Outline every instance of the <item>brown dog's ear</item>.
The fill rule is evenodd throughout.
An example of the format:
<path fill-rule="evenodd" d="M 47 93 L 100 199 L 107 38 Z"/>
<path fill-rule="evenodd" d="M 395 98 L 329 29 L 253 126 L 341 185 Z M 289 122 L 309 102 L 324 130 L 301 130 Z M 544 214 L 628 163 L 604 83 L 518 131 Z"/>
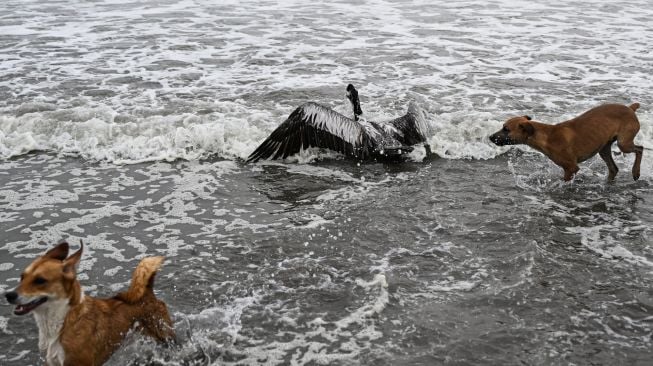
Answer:
<path fill-rule="evenodd" d="M 60 260 L 62 261 L 65 260 L 68 255 L 69 251 L 69 244 L 65 241 L 61 241 L 58 245 L 51 249 L 47 251 L 44 255 L 44 257 Z"/>
<path fill-rule="evenodd" d="M 77 265 L 81 258 L 83 251 L 83 243 L 80 241 L 81 246 L 79 250 L 66 259 L 64 261 L 63 271 L 65 276 L 68 278 L 72 278 L 75 276 Z"/>
<path fill-rule="evenodd" d="M 523 123 L 519 124 L 520 128 L 525 132 L 527 136 L 532 136 L 535 132 L 533 125 L 531 123 L 525 122 L 527 123 Z"/>
<path fill-rule="evenodd" d="M 533 119 L 529 116 L 527 115 L 522 116 L 526 119 L 530 121 L 531 120 Z"/>

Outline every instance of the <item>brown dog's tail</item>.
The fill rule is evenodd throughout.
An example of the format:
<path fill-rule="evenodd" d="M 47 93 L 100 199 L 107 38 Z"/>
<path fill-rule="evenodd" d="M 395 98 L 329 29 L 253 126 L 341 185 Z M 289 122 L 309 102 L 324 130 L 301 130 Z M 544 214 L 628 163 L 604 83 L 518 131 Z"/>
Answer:
<path fill-rule="evenodd" d="M 632 104 L 628 107 L 634 111 L 636 111 L 640 106 L 640 104 L 638 103 L 634 103 Z"/>
<path fill-rule="evenodd" d="M 146 294 L 153 294 L 153 290 L 154 278 L 164 259 L 161 255 L 156 257 L 149 257 L 142 259 L 133 272 L 131 283 L 128 290 L 117 295 L 116 298 L 130 304 L 134 304 L 142 300 Z"/>

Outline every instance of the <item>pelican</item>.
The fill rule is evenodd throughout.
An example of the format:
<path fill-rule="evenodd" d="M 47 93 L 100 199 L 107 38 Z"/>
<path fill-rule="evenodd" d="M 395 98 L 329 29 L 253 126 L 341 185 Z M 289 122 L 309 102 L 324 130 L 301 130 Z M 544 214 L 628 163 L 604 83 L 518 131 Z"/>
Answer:
<path fill-rule="evenodd" d="M 361 160 L 382 160 L 399 158 L 412 151 L 415 144 L 424 143 L 428 155 L 431 151 L 426 143 L 428 127 L 424 112 L 416 103 L 411 102 L 405 115 L 383 123 L 369 121 L 360 118 L 362 111 L 357 91 L 351 83 L 346 88 L 346 94 L 353 107 L 354 119 L 347 117 L 323 105 L 312 102 L 305 103 L 295 109 L 247 159 L 247 163 L 269 158 L 273 160 L 290 156 L 310 147 L 316 147 L 328 149 L 341 153 L 350 158 Z"/>

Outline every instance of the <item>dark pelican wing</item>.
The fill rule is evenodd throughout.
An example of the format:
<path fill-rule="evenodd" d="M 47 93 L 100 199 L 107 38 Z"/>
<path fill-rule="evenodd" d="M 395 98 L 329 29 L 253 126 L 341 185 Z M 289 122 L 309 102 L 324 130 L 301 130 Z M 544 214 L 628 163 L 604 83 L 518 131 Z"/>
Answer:
<path fill-rule="evenodd" d="M 317 147 L 330 149 L 354 157 L 364 159 L 369 157 L 375 147 L 375 143 L 369 132 L 362 124 L 340 114 L 327 107 L 314 103 L 305 103 L 290 114 L 288 118 L 272 132 L 270 136 L 248 157 L 247 162 L 255 162 L 261 159 L 271 159 L 285 158 L 309 147 Z"/>
<path fill-rule="evenodd" d="M 407 146 L 411 146 L 420 143 L 426 142 L 429 132 L 429 126 L 426 120 L 426 114 L 415 102 L 410 102 L 408 109 L 407 114 L 390 121 L 387 123 L 394 127 L 397 131 L 395 138 L 403 144 Z"/>

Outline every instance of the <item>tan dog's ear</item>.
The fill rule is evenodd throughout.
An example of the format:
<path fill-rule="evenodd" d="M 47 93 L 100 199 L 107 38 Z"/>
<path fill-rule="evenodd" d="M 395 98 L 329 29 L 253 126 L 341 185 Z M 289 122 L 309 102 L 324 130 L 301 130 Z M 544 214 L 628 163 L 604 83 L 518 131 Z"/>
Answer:
<path fill-rule="evenodd" d="M 535 130 L 532 124 L 527 122 L 523 123 L 520 123 L 519 126 L 524 132 L 527 136 L 532 136 L 535 132 Z"/>
<path fill-rule="evenodd" d="M 65 260 L 68 255 L 69 251 L 69 244 L 65 241 L 61 241 L 58 245 L 51 249 L 47 251 L 44 255 L 44 257 L 49 258 L 60 260 L 62 261 Z"/>
<path fill-rule="evenodd" d="M 66 278 L 71 279 L 75 277 L 77 265 L 81 258 L 83 251 L 83 243 L 80 241 L 81 246 L 79 250 L 66 259 L 64 261 L 63 271 Z"/>

